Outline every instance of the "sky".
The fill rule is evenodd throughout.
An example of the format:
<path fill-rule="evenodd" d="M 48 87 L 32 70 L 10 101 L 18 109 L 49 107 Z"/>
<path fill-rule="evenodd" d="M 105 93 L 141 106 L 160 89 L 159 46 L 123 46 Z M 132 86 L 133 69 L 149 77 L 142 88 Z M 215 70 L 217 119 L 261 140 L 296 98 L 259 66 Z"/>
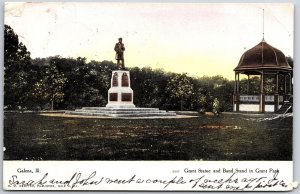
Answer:
<path fill-rule="evenodd" d="M 234 80 L 234 69 L 238 64 L 240 58 L 244 52 L 258 44 L 262 39 L 264 30 L 264 38 L 266 42 L 282 51 L 285 55 L 293 57 L 294 29 L 294 8 L 292 4 L 285 3 L 277 4 L 215 4 L 193 3 L 102 3 L 40 2 L 30 3 L 10 2 L 5 4 L 4 23 L 11 26 L 30 52 L 32 58 L 39 58 L 59 55 L 63 57 L 85 57 L 88 61 L 92 60 L 101 61 L 106 60 L 115 62 L 115 56 L 114 45 L 121 36 L 125 45 L 125 67 L 150 67 L 154 69 L 159 68 L 169 72 L 184 73 L 196 77 L 221 75 L 231 80 Z"/>

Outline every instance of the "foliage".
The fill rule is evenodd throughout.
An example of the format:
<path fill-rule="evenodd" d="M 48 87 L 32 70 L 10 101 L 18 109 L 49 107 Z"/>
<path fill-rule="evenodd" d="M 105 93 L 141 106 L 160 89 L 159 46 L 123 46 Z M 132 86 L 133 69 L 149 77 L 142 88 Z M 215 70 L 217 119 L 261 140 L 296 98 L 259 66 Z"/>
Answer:
<path fill-rule="evenodd" d="M 40 100 L 44 101 L 46 103 L 51 103 L 51 109 L 52 111 L 54 107 L 54 103 L 62 102 L 63 101 L 64 93 L 64 86 L 67 80 L 64 75 L 64 74 L 58 71 L 56 66 L 54 65 L 56 64 L 51 64 L 45 68 L 43 73 L 41 74 L 43 75 L 41 79 L 34 84 L 33 88 L 33 96 Z"/>
<path fill-rule="evenodd" d="M 139 107 L 162 107 L 164 103 L 164 99 L 160 97 L 166 92 L 164 91 L 166 86 L 167 78 L 165 74 L 162 70 L 153 70 L 149 67 L 145 67 L 141 69 L 137 67 L 130 69 L 131 81 L 131 86 L 134 92 L 134 103 Z"/>
<path fill-rule="evenodd" d="M 256 95 L 260 94 L 260 77 L 258 76 L 254 76 L 249 78 L 249 82 L 248 79 L 242 79 L 240 82 L 240 92 L 241 94 Z M 248 85 L 249 83 L 249 87 Z"/>
<path fill-rule="evenodd" d="M 213 102 L 216 97 L 219 100 L 220 104 L 220 111 L 232 111 L 232 101 L 233 89 L 234 81 L 230 81 L 223 77 L 219 75 L 216 76 L 209 77 L 207 76 L 203 76 L 203 77 L 199 79 L 200 84 L 201 92 L 202 95 L 197 95 L 200 97 L 199 102 L 201 102 L 199 111 L 200 110 L 201 112 L 206 111 L 213 111 Z"/>
<path fill-rule="evenodd" d="M 30 84 L 32 84 L 30 77 L 31 72 L 30 57 L 30 53 L 28 52 L 26 47 L 23 43 L 19 41 L 18 35 L 14 32 L 12 28 L 5 24 L 4 29 L 4 106 L 9 109 L 24 109 L 25 105 L 28 100 L 28 93 Z"/>
<path fill-rule="evenodd" d="M 213 102 L 213 112 L 216 116 L 217 115 L 220 113 L 220 104 L 218 99 L 216 97 Z"/>
<path fill-rule="evenodd" d="M 63 91 L 59 91 L 56 96 L 56 102 L 58 103 L 55 108 L 64 109 L 71 109 L 78 108 L 84 106 L 102 106 L 106 105 L 107 92 L 110 86 L 110 73 L 114 66 L 112 62 L 105 61 L 101 62 L 92 61 L 87 63 L 85 58 L 79 58 L 75 59 L 71 58 L 63 58 L 58 56 L 41 59 L 36 59 L 32 60 L 32 64 L 40 67 L 40 72 L 47 72 L 48 64 L 52 65 L 51 67 L 55 68 L 54 72 L 51 73 L 58 76 L 56 76 L 57 81 L 54 85 L 61 84 L 59 88 L 63 88 Z M 44 79 L 45 75 L 41 74 L 41 79 Z M 43 80 L 42 82 L 47 89 L 46 83 Z M 40 97 L 41 101 L 43 99 Z"/>
<path fill-rule="evenodd" d="M 172 98 L 170 100 L 172 101 L 175 106 L 175 107 L 177 110 L 180 106 L 180 110 L 183 110 L 186 105 L 183 103 L 186 102 L 187 98 L 193 94 L 193 86 L 191 83 L 191 78 L 188 77 L 186 73 L 180 74 L 176 74 L 174 73 L 170 75 L 168 80 L 167 83 L 166 92 L 170 94 L 168 95 Z"/>

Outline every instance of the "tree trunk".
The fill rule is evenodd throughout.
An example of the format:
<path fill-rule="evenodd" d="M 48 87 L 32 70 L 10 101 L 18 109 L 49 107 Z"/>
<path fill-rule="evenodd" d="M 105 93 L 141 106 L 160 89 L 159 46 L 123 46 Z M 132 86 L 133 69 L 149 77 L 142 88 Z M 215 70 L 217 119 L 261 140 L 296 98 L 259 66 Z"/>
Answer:
<path fill-rule="evenodd" d="M 53 112 L 54 108 L 54 96 L 52 91 L 52 94 L 51 105 L 51 109 Z"/>
<path fill-rule="evenodd" d="M 181 102 L 180 109 L 182 112 L 183 108 L 183 97 L 181 95 Z"/>

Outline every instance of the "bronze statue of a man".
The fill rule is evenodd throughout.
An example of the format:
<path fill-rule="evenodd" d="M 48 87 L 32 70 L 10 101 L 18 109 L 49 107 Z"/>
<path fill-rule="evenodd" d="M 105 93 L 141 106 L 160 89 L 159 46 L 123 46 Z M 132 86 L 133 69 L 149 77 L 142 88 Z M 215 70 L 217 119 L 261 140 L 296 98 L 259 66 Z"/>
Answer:
<path fill-rule="evenodd" d="M 114 49 L 116 52 L 116 57 L 115 57 L 117 61 L 118 69 L 125 69 L 124 56 L 125 47 L 123 43 L 122 42 L 122 38 L 119 38 L 119 42 L 117 43 L 116 44 L 114 48 Z"/>

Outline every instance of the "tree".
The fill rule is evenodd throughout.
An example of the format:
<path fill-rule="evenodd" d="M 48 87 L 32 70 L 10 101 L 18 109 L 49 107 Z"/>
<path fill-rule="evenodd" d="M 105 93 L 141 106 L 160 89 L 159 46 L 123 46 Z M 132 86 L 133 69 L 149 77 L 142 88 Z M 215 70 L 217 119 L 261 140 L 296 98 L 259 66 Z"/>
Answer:
<path fill-rule="evenodd" d="M 41 80 L 45 79 L 44 75 L 50 64 L 55 66 L 58 72 L 63 75 L 66 80 L 63 86 L 63 98 L 55 102 L 54 108 L 67 109 L 73 109 L 78 107 L 89 106 L 105 106 L 107 102 L 107 92 L 110 86 L 111 71 L 117 66 L 113 62 L 109 61 L 101 61 L 103 62 L 93 61 L 87 63 L 85 58 L 65 58 L 58 56 L 42 58 L 37 58 L 32 60 L 32 64 L 33 68 L 37 70 L 37 85 L 35 85 L 35 91 L 31 92 L 31 93 L 35 100 L 35 104 L 39 107 L 44 107 L 47 102 L 49 105 L 49 100 L 45 100 L 41 95 L 37 96 L 37 90 L 38 84 L 41 84 Z"/>
<path fill-rule="evenodd" d="M 213 112 L 215 115 L 219 115 L 220 111 L 220 103 L 218 99 L 216 97 L 213 102 L 212 108 L 213 106 Z"/>
<path fill-rule="evenodd" d="M 31 69 L 30 60 L 30 52 L 28 52 L 26 46 L 21 42 L 19 40 L 18 36 L 13 30 L 10 26 L 6 25 L 4 27 L 4 104 L 6 108 L 15 109 L 19 108 L 23 109 L 26 108 L 26 102 L 28 99 L 30 88 L 32 84 L 32 76 L 30 75 Z"/>
<path fill-rule="evenodd" d="M 109 87 L 110 89 L 111 71 L 117 66 L 110 61 L 104 61 L 100 62 L 94 61 L 92 61 L 87 64 L 88 72 L 89 70 L 87 77 L 86 75 L 85 81 L 87 84 L 87 98 L 86 102 L 88 106 L 105 106 L 107 103 L 107 94 Z"/>
<path fill-rule="evenodd" d="M 137 67 L 130 69 L 131 77 L 132 82 L 131 83 L 132 88 L 134 91 L 134 97 L 136 105 L 142 107 L 160 107 L 160 109 L 163 105 L 164 92 L 166 79 L 165 78 L 164 72 L 160 70 L 153 70 L 149 67 L 145 67 L 141 69 Z"/>
<path fill-rule="evenodd" d="M 202 112 L 205 111 L 213 111 L 214 107 L 213 107 L 216 97 L 219 103 L 219 111 L 231 111 L 232 109 L 232 102 L 233 88 L 234 82 L 230 81 L 223 77 L 219 75 L 216 76 L 208 77 L 209 76 L 204 76 L 198 79 L 199 85 L 201 86 L 197 86 L 201 89 L 201 95 L 198 96 L 202 97 L 199 100 L 200 106 L 201 104 L 200 109 Z"/>
<path fill-rule="evenodd" d="M 184 108 L 184 103 L 187 98 L 193 93 L 193 86 L 191 83 L 191 78 L 187 76 L 187 73 L 182 73 L 184 74 L 171 74 L 167 83 L 167 85 L 166 89 L 169 93 L 171 97 L 174 101 L 174 103 L 180 101 L 180 110 L 183 110 Z"/>
<path fill-rule="evenodd" d="M 50 64 L 50 65 L 46 67 L 43 73 L 42 79 L 35 83 L 34 86 L 33 95 L 40 99 L 51 103 L 51 110 L 54 110 L 54 103 L 57 103 L 62 101 L 64 96 L 64 87 L 67 79 L 65 78 L 64 74 L 58 71 L 56 66 L 54 65 L 56 64 Z"/>

